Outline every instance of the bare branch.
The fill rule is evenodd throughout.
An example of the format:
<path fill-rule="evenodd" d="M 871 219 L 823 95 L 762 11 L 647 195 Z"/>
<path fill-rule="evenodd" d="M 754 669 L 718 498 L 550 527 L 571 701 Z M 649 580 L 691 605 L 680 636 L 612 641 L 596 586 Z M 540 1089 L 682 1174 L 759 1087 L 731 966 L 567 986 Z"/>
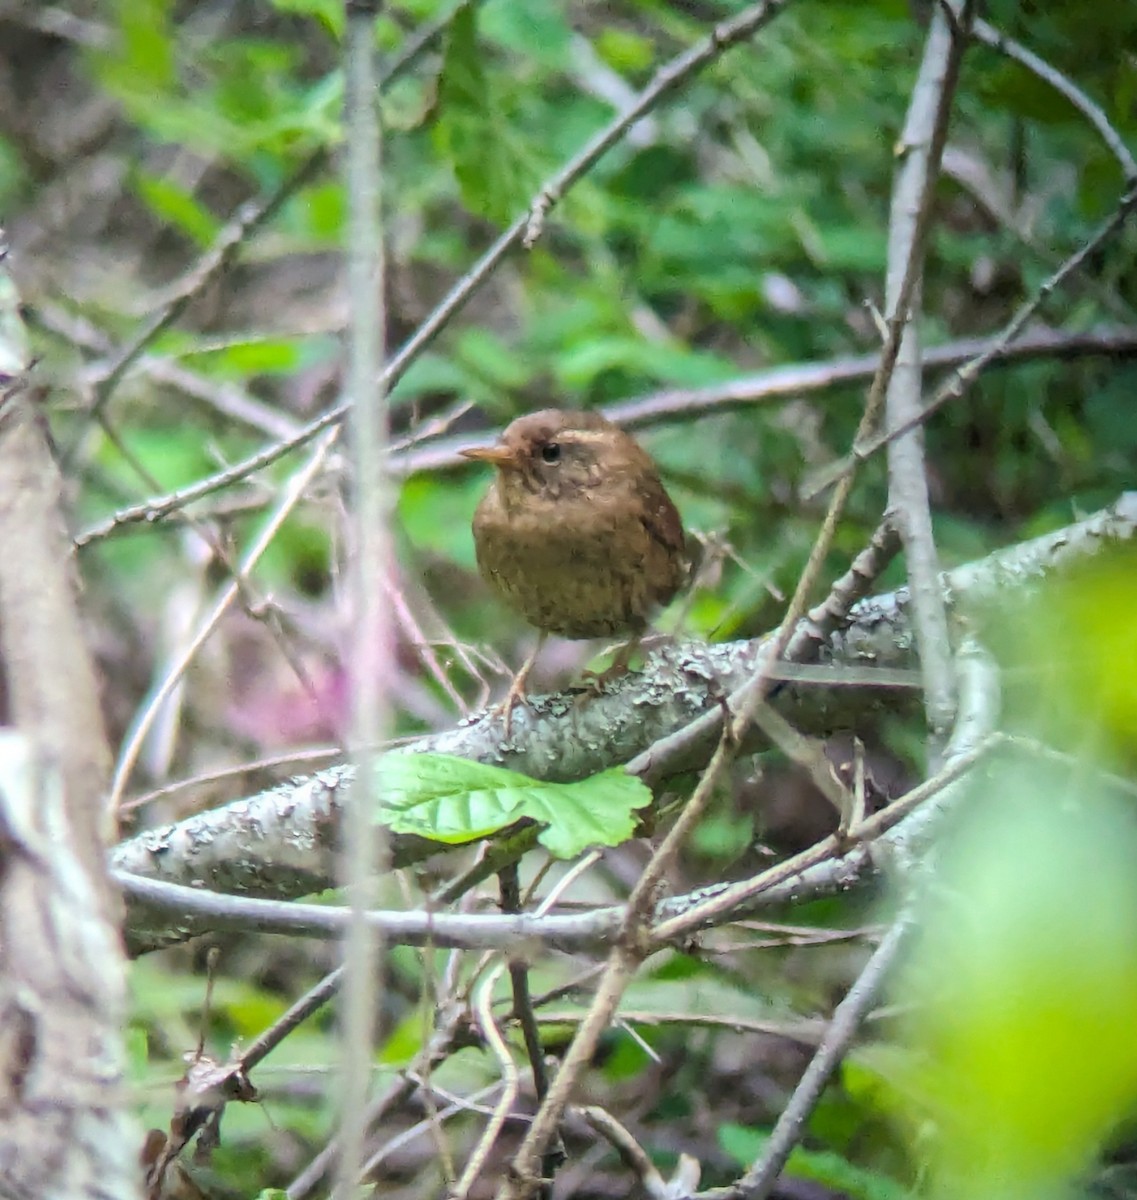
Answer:
<path fill-rule="evenodd" d="M 713 28 L 708 36 L 661 67 L 646 88 L 571 159 L 538 189 L 523 215 L 504 231 L 471 269 L 455 285 L 382 371 L 381 386 L 388 391 L 504 260 L 507 254 L 522 242 L 537 213 L 542 217 L 643 115 L 706 66 L 770 22 L 790 0 L 761 0 Z M 306 425 L 293 436 L 276 443 L 241 462 L 166 497 L 156 497 L 118 515 L 116 525 L 134 521 L 155 522 L 187 504 L 225 488 L 274 463 L 345 419 L 349 406 L 346 400 Z"/>
<path fill-rule="evenodd" d="M 667 759 L 671 771 L 688 770 L 706 760 L 722 715 L 716 697 L 745 685 L 763 648 L 759 639 L 730 646 L 663 648 L 622 689 L 582 707 L 573 705 L 572 696 L 537 698 L 538 718 L 503 745 L 499 720 L 489 717 L 414 742 L 415 747 L 502 763 L 539 778 L 582 778 L 622 761 L 642 777 L 662 782 L 668 773 L 654 776 L 656 763 Z M 351 768 L 341 766 L 129 840 L 114 850 L 114 865 L 123 872 L 190 885 L 209 879 L 212 886 L 246 894 L 297 897 L 331 886 L 334 837 L 340 818 L 341 792 L 351 777 Z M 1137 537 L 1137 493 L 1130 493 L 1113 506 L 1078 523 L 951 571 L 943 580 L 954 609 L 981 607 L 993 611 L 1017 603 L 1056 571 L 1097 553 L 1103 546 Z M 837 664 L 902 665 L 900 646 L 909 639 L 906 592 L 902 591 L 861 601 L 851 615 L 851 624 L 830 634 L 825 651 Z M 127 939 L 136 953 L 181 940 L 211 928 L 211 917 L 187 907 L 172 924 L 164 912 L 131 902 Z M 842 703 L 842 689 L 827 690 L 814 682 L 781 687 L 776 702 L 799 727 L 822 732 Z M 392 864 L 405 865 L 439 851 L 437 844 L 397 837 L 392 842 Z M 855 696 L 848 714 L 864 713 L 864 700 Z M 669 752 L 665 742 L 678 731 L 679 752 Z M 524 847 L 533 832 L 514 835 Z M 645 741 L 662 747 L 645 751 Z"/>
<path fill-rule="evenodd" d="M 890 314 L 904 322 L 896 364 L 886 392 L 887 425 L 899 425 L 919 409 L 922 374 L 920 340 L 916 323 L 920 304 L 920 287 L 913 286 L 908 313 L 897 312 L 905 279 L 922 277 L 927 216 L 935 189 L 970 18 L 970 0 L 947 0 L 933 9 L 920 69 L 915 83 L 901 139 L 902 162 L 897 173 L 890 212 L 886 304 Z M 933 765 L 952 721 L 953 709 L 951 654 L 944 599 L 939 587 L 939 567 L 932 527 L 922 432 L 918 425 L 905 437 L 894 440 L 889 449 L 889 507 L 903 540 L 912 596 L 912 620 L 919 650 Z"/>
<path fill-rule="evenodd" d="M 780 1115 L 760 1158 L 733 1187 L 702 1193 L 706 1200 L 762 1200 L 770 1195 L 792 1150 L 802 1137 L 805 1123 L 816 1105 L 827 1082 L 842 1060 L 897 957 L 912 927 L 912 916 L 905 912 L 896 920 L 836 1010 L 826 1035 L 790 1099 Z"/>
<path fill-rule="evenodd" d="M 1064 96 L 1092 125 L 1117 160 L 1127 183 L 1137 181 L 1137 163 L 1118 131 L 1113 127 L 1104 111 L 1067 76 L 1030 50 L 981 18 L 973 23 L 971 34 L 979 41 L 1012 59 Z"/>
<path fill-rule="evenodd" d="M 5 249 L 0 245 L 0 569 L 0 636 L 14 728 L 0 736 L 0 947 L 0 1090 L 4 1112 L 0 1128 L 0 1175 L 5 1193 L 21 1196 L 123 1197 L 139 1196 L 138 1132 L 128 1117 L 124 1085 L 125 966 L 117 927 L 119 912 L 107 875 L 105 852 L 114 824 L 105 799 L 110 756 L 102 720 L 95 667 L 83 636 L 74 571 L 60 507 L 62 480 L 51 451 L 45 423 L 21 391 L 26 350 L 15 288 L 7 272 Z"/>

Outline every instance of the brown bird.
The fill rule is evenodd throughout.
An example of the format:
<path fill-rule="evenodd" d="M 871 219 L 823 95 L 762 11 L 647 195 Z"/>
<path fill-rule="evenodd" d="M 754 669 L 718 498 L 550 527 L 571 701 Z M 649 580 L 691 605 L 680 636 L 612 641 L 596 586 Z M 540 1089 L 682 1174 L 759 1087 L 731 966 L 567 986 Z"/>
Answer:
<path fill-rule="evenodd" d="M 525 697 L 526 679 L 549 632 L 574 640 L 628 634 L 631 639 L 621 648 L 608 671 L 592 678 L 598 683 L 624 673 L 654 611 L 670 601 L 688 578 L 690 567 L 681 518 L 661 482 L 654 461 L 632 437 L 599 413 L 548 409 L 519 418 L 506 428 L 497 446 L 462 451 L 466 457 L 495 465 L 498 474 L 475 512 L 473 531 L 479 572 L 501 599 L 541 632 L 537 645 L 514 679 L 503 707 L 508 736 L 513 708 Z"/>

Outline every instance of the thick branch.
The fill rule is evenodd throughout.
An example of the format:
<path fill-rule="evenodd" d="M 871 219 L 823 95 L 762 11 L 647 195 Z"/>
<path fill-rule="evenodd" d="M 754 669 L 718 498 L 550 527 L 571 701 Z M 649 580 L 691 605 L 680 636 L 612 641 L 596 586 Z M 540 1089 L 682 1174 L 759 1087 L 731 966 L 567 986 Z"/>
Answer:
<path fill-rule="evenodd" d="M 750 676 L 760 650 L 756 641 L 723 645 L 666 647 L 652 656 L 644 673 L 631 676 L 610 694 L 576 707 L 568 695 L 535 698 L 535 712 L 516 714 L 513 741 L 503 741 L 500 719 L 488 715 L 414 743 L 416 749 L 438 751 L 504 764 L 543 779 L 581 778 L 632 757 L 699 714 L 719 712 L 719 696 L 730 693 Z M 343 789 L 351 776 L 350 767 L 337 767 L 125 841 L 114 853 L 114 867 L 134 875 L 254 896 L 294 898 L 330 887 L 334 879 L 332 857 Z M 1016 605 L 1047 577 L 1097 552 L 1104 544 L 1131 540 L 1137 531 L 1137 493 L 1127 493 L 1114 506 L 1078 523 L 947 573 L 944 588 L 956 612 Z M 870 670 L 911 664 L 902 648 L 910 639 L 905 591 L 861 601 L 848 626 L 829 635 L 824 652 L 834 661 L 832 688 L 813 683 L 787 683 L 773 702 L 800 728 L 824 733 L 836 710 L 853 717 L 867 708 L 864 689 L 844 685 L 842 666 Z M 191 937 L 212 927 L 207 918 L 186 913 L 172 924 L 167 914 L 131 900 L 128 924 L 131 949 L 137 953 Z M 398 867 L 442 851 L 437 844 L 402 837 L 392 839 L 392 863 Z M 692 769 L 704 762 L 715 737 L 712 727 L 707 744 L 687 741 L 688 759 L 673 764 L 673 770 Z M 891 703 L 912 691 L 894 686 L 878 693 Z M 650 760 L 639 765 L 650 774 Z"/>

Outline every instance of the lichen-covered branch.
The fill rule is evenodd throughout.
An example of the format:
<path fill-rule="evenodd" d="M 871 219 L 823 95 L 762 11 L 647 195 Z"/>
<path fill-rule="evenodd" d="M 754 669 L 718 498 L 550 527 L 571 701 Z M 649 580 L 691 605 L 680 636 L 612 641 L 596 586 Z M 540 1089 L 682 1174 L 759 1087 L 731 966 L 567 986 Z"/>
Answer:
<path fill-rule="evenodd" d="M 515 713 L 513 737 L 505 741 L 500 719 L 489 713 L 414 743 L 414 749 L 443 752 L 509 766 L 541 779 L 578 779 L 631 759 L 700 716 L 720 711 L 720 699 L 749 679 L 762 652 L 759 640 L 717 645 L 680 644 L 661 648 L 650 657 L 645 670 L 623 679 L 610 692 L 579 706 L 570 694 L 534 698 L 532 710 Z M 292 899 L 332 886 L 332 856 L 343 790 L 352 772 L 343 765 L 124 841 L 113 853 L 114 868 L 133 875 L 250 896 Z M 906 592 L 900 591 L 859 602 L 845 626 L 831 633 L 824 649 L 835 685 L 824 687 L 815 668 L 809 682 L 787 682 L 774 701 L 799 729 L 820 733 L 913 698 L 909 688 L 868 689 L 843 685 L 843 672 L 912 666 Z M 945 594 L 955 611 L 979 611 L 1022 602 L 1023 593 L 1072 563 L 1091 556 L 1104 544 L 1131 540 L 1137 530 L 1137 493 L 1127 493 L 1112 507 L 1053 533 L 1009 548 L 944 575 Z M 212 928 L 207 915 L 186 914 L 174 923 L 167 913 L 134 900 L 128 905 L 127 942 L 134 953 L 191 937 Z M 439 845 L 397 836 L 391 842 L 391 864 L 401 867 L 440 851 Z M 697 743 L 689 744 L 692 761 L 674 765 L 676 770 L 697 766 Z"/>

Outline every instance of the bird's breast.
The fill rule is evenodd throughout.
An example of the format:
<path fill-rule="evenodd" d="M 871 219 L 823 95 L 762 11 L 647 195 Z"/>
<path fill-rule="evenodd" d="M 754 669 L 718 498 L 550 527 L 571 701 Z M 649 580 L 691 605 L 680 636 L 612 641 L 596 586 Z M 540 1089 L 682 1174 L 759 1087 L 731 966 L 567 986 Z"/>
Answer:
<path fill-rule="evenodd" d="M 522 504 L 511 506 L 493 488 L 476 511 L 473 530 L 480 573 L 505 602 L 536 628 L 573 639 L 610 636 L 643 630 L 653 609 L 673 595 L 680 577 L 673 565 L 661 562 L 642 523 L 591 492 L 546 504 L 530 495 Z M 661 566 L 666 578 L 659 579 Z"/>

